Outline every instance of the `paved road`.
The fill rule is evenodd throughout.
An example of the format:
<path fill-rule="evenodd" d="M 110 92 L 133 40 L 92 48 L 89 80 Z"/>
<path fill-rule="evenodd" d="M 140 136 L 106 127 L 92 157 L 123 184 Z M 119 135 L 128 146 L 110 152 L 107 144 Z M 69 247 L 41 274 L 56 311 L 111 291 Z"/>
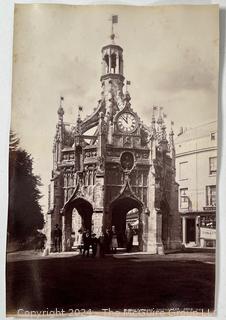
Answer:
<path fill-rule="evenodd" d="M 149 309 L 174 308 L 213 309 L 214 303 L 214 282 L 215 274 L 214 255 L 210 253 L 180 253 L 162 256 L 138 255 L 119 255 L 96 259 L 77 256 L 55 256 L 33 259 L 11 259 L 7 264 L 7 313 L 16 313 L 18 309 L 30 310 L 51 310 L 57 308 L 61 308 L 66 312 L 70 309 L 82 308 L 96 310 L 107 308 L 122 310 L 126 308 L 144 308 Z"/>

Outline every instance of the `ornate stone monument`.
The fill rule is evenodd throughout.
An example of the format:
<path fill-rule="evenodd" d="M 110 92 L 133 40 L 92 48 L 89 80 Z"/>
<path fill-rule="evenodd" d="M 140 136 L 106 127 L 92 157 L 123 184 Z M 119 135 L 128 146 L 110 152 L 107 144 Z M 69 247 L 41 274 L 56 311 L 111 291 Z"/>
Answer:
<path fill-rule="evenodd" d="M 110 45 L 103 46 L 102 54 L 101 97 L 91 115 L 82 120 L 80 114 L 81 108 L 80 106 L 76 123 L 70 126 L 64 122 L 63 98 L 61 98 L 58 113 L 58 120 L 53 150 L 53 167 L 51 183 L 51 199 L 47 216 L 47 235 L 48 239 L 47 244 L 51 246 L 51 231 L 57 223 L 61 226 L 63 237 L 62 243 L 64 251 L 70 250 L 72 245 L 70 240 L 73 233 L 75 238 L 79 228 L 88 229 L 98 235 L 114 225 L 122 246 L 124 237 L 128 212 L 136 208 L 138 223 L 138 245 L 140 251 L 152 253 L 163 253 L 165 249 L 174 249 L 181 246 L 181 223 L 178 211 L 178 186 L 175 180 L 175 152 L 172 128 L 167 137 L 162 108 L 153 107 L 153 114 L 149 124 L 145 126 L 131 105 L 131 98 L 127 88 L 130 82 L 126 81 L 126 87 L 124 91 L 123 58 L 123 49 L 114 43 L 114 33 L 112 32 Z M 91 128 L 93 133 L 89 134 Z"/>

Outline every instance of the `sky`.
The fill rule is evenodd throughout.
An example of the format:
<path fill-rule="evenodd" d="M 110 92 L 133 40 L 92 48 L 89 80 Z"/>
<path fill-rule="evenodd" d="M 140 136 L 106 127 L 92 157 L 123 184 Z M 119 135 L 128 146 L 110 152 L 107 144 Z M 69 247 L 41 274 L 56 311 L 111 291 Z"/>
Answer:
<path fill-rule="evenodd" d="M 91 113 L 100 98 L 101 88 L 100 78 L 101 74 L 101 47 L 110 43 L 111 14 L 118 14 L 119 20 L 115 27 L 116 43 L 122 46 L 124 57 L 124 77 L 131 82 L 130 90 L 132 108 L 148 126 L 151 121 L 151 109 L 153 105 L 162 106 L 167 116 L 167 122 L 174 121 L 174 129 L 177 134 L 180 127 L 193 127 L 205 122 L 217 119 L 218 97 L 218 58 L 219 54 L 218 11 L 216 6 L 131 7 L 125 6 L 78 6 L 31 4 L 23 5 L 17 4 L 15 9 L 14 32 L 12 117 L 11 127 L 20 138 L 21 145 L 34 158 L 34 172 L 41 177 L 43 185 L 41 191 L 44 196 L 41 202 L 45 213 L 47 209 L 47 187 L 50 180 L 52 167 L 52 149 L 57 120 L 57 110 L 59 106 L 60 96 L 64 96 L 65 121 L 74 122 L 77 116 L 78 104 L 83 106 L 82 118 Z"/>

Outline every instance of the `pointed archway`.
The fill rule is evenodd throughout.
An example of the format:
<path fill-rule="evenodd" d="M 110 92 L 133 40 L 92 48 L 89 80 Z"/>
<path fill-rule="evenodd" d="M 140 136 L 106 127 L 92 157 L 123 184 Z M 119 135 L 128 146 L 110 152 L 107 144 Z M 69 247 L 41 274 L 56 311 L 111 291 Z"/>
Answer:
<path fill-rule="evenodd" d="M 92 220 L 93 208 L 90 202 L 85 199 L 81 197 L 77 197 L 72 199 L 65 205 L 64 209 L 64 213 L 63 234 L 63 247 L 65 251 L 70 251 L 76 241 L 77 235 L 78 237 L 79 230 L 87 230 L 92 231 Z M 76 224 L 77 221 L 77 226 Z"/>
<path fill-rule="evenodd" d="M 141 246 L 141 233 L 142 233 L 140 220 L 142 209 L 142 203 L 137 199 L 131 195 L 126 195 L 128 196 L 123 196 L 116 199 L 112 202 L 110 206 L 111 220 L 111 226 L 115 226 L 116 231 L 118 238 L 119 247 L 125 247 L 126 245 L 126 228 L 128 227 L 128 223 L 131 223 L 131 212 L 134 212 L 136 217 L 134 223 L 134 229 L 135 233 L 137 236 L 138 240 L 137 241 L 140 248 Z"/>

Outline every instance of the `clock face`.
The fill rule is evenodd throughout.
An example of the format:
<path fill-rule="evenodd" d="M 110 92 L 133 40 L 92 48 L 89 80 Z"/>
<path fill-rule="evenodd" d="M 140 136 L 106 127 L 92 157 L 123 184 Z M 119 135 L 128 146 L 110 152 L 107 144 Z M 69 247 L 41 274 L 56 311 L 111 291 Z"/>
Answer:
<path fill-rule="evenodd" d="M 137 127 L 137 123 L 136 119 L 134 115 L 128 112 L 124 112 L 126 113 L 121 114 L 118 119 L 118 124 L 119 130 L 125 133 L 130 133 L 134 131 Z"/>

